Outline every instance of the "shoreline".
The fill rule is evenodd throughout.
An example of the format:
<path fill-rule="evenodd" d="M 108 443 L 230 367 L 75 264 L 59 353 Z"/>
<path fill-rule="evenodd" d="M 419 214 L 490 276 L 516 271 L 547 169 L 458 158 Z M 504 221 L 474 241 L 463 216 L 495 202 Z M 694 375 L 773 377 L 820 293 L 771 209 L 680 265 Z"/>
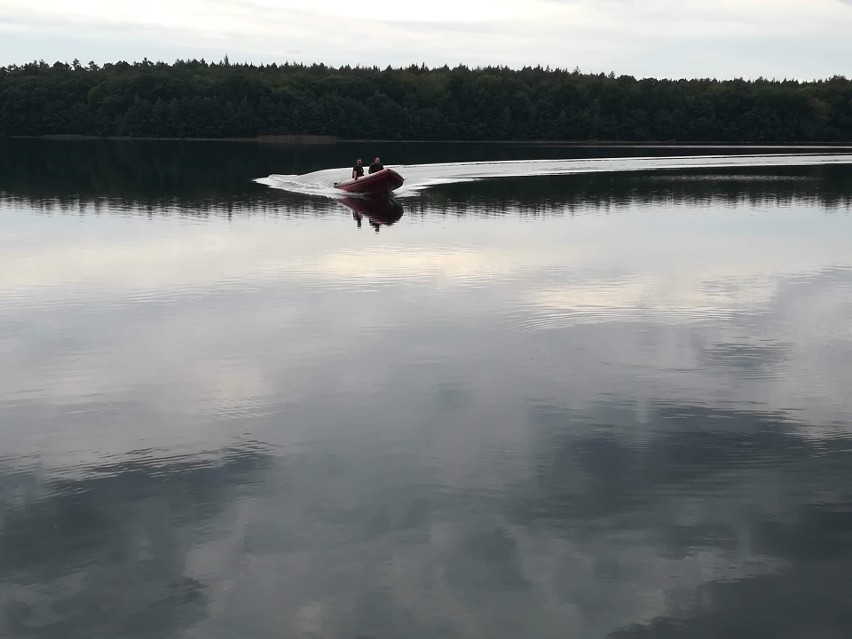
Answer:
<path fill-rule="evenodd" d="M 569 147 L 627 147 L 718 148 L 852 148 L 852 142 L 819 142 L 758 143 L 717 141 L 711 142 L 679 141 L 610 141 L 588 140 L 583 141 L 569 140 L 415 140 L 363 139 L 339 139 L 332 136 L 306 135 L 261 136 L 239 138 L 169 137 L 97 136 L 66 134 L 49 134 L 45 135 L 17 135 L 0 137 L 0 140 L 91 141 L 105 140 L 119 142 L 227 142 L 290 146 L 305 145 L 309 146 L 362 143 L 379 144 L 472 144 Z"/>

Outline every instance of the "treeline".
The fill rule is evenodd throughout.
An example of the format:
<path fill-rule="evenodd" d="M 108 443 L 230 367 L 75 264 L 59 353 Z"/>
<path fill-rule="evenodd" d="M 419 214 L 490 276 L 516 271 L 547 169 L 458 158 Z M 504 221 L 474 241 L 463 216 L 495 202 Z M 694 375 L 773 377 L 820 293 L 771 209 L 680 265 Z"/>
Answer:
<path fill-rule="evenodd" d="M 535 67 L 522 69 L 412 66 L 405 68 L 328 67 L 324 65 L 275 64 L 258 66 L 229 63 L 227 58 L 218 64 L 195 60 L 160 63 L 69 64 L 37 62 L 0 68 L 0 136 L 77 134 L 99 136 L 232 138 L 265 135 L 328 135 L 346 139 L 650 141 L 768 143 L 852 141 L 852 81 L 840 76 L 813 82 L 760 80 L 658 80 Z"/>

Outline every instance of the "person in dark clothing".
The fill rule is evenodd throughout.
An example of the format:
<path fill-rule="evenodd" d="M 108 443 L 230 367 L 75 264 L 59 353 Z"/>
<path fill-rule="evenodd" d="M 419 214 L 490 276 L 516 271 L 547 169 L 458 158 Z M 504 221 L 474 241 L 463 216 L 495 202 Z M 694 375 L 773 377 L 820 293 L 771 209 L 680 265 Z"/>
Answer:
<path fill-rule="evenodd" d="M 369 166 L 368 173 L 371 174 L 384 169 L 384 167 L 381 162 L 379 157 L 376 157 L 371 165 Z"/>
<path fill-rule="evenodd" d="M 361 158 L 357 158 L 356 163 L 352 170 L 352 178 L 357 179 L 364 176 L 364 170 L 363 163 Z"/>

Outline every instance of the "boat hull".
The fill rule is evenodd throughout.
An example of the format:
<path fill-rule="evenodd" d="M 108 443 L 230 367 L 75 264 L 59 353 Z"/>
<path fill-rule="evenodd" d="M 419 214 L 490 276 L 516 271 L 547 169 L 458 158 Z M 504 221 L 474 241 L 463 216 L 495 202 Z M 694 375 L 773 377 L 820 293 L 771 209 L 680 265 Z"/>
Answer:
<path fill-rule="evenodd" d="M 335 187 L 344 191 L 352 193 L 373 194 L 381 194 L 388 193 L 400 187 L 404 182 L 402 176 L 392 169 L 384 169 L 357 179 L 350 179 L 335 184 Z"/>

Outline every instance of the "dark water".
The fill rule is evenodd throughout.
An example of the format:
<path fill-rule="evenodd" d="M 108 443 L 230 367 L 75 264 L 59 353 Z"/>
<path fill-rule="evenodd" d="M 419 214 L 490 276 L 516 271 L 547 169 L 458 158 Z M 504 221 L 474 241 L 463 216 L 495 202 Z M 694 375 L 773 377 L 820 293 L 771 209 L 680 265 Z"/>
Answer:
<path fill-rule="evenodd" d="M 299 148 L 229 144 L 7 141 L 0 152 L 0 636 L 19 638 L 323 637 L 338 638 L 454 637 L 769 638 L 849 637 L 852 627 L 852 165 L 749 167 L 503 178 L 441 185 L 381 206 L 307 197 L 258 185 L 250 178 L 344 166 L 363 146 Z M 382 145 L 376 152 L 395 163 L 700 154 L 696 149 L 586 149 L 481 145 Z"/>

